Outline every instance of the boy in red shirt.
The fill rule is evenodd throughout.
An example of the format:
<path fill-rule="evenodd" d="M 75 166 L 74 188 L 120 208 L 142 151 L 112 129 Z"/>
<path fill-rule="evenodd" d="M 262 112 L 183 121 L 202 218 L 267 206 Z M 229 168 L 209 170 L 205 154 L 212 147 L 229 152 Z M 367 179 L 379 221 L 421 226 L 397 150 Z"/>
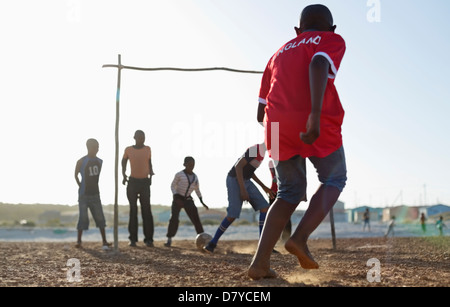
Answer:
<path fill-rule="evenodd" d="M 300 28 L 295 27 L 297 37 L 284 45 L 270 60 L 263 75 L 259 97 L 258 118 L 260 122 L 264 121 L 267 149 L 275 164 L 277 179 L 279 184 L 277 198 L 269 211 L 256 253 L 248 272 L 249 277 L 256 279 L 277 276 L 270 268 L 270 255 L 285 225 L 300 202 L 306 199 L 306 157 L 312 162 L 317 171 L 321 185 L 312 198 L 305 214 L 292 236 L 285 244 L 285 248 L 297 257 L 301 266 L 306 269 L 317 269 L 318 265 L 308 250 L 307 243 L 309 236 L 322 221 L 336 202 L 346 183 L 346 166 L 341 133 L 344 112 L 334 85 L 334 80 L 345 51 L 345 43 L 341 36 L 334 33 L 333 18 L 328 8 L 322 5 L 310 5 L 303 10 L 300 21 Z"/>

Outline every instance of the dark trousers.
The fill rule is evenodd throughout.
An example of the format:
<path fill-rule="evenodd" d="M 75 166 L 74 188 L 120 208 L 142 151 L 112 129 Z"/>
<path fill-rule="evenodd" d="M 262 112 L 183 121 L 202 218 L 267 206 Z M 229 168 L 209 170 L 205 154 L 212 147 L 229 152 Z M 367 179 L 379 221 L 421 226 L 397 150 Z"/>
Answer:
<path fill-rule="evenodd" d="M 127 188 L 127 197 L 129 201 L 130 208 L 129 217 L 129 223 L 128 227 L 129 233 L 129 237 L 130 241 L 134 242 L 138 242 L 138 213 L 137 200 L 139 199 L 141 207 L 141 212 L 143 224 L 144 240 L 145 243 L 149 242 L 153 242 L 154 227 L 153 218 L 151 210 L 150 199 L 150 179 L 138 179 L 130 177 Z"/>
<path fill-rule="evenodd" d="M 184 208 L 186 213 L 190 219 L 194 226 L 197 234 L 204 232 L 203 227 L 200 220 L 197 208 L 194 203 L 193 199 L 190 197 L 186 198 L 180 195 L 174 195 L 174 199 L 172 203 L 171 211 L 171 215 L 168 228 L 167 237 L 171 238 L 175 236 L 177 232 L 179 224 L 179 215 L 182 208 Z"/>

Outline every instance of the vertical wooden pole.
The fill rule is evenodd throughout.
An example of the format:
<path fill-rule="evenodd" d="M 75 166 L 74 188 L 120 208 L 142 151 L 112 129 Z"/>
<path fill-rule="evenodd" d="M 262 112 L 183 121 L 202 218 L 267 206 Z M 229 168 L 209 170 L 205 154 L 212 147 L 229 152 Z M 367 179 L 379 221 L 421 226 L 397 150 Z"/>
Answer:
<path fill-rule="evenodd" d="M 121 56 L 119 53 L 118 58 L 118 76 L 117 81 L 116 104 L 116 111 L 115 134 L 115 186 L 114 209 L 114 250 L 118 252 L 118 183 L 119 161 L 119 129 L 120 107 L 120 99 L 121 77 L 121 72 L 122 68 L 121 61 Z"/>

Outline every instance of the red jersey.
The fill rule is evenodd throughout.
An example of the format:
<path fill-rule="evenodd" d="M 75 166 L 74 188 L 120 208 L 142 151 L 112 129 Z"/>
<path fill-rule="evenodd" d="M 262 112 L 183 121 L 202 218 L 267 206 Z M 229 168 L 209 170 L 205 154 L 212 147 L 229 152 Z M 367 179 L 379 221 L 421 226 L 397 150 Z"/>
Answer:
<path fill-rule="evenodd" d="M 275 160 L 285 161 L 299 154 L 304 158 L 312 156 L 324 158 L 342 146 L 341 126 L 343 121 L 344 113 L 338 94 L 334 85 L 334 80 L 345 52 L 345 42 L 341 36 L 332 32 L 311 31 L 302 33 L 287 43 L 274 54 L 268 63 L 262 79 L 259 97 L 259 102 L 265 104 L 265 139 L 269 155 Z M 319 138 L 311 145 L 305 144 L 300 138 L 300 132 L 306 132 L 306 123 L 311 110 L 311 99 L 309 79 L 309 66 L 313 58 L 318 55 L 324 56 L 330 62 L 330 69 L 322 106 Z"/>

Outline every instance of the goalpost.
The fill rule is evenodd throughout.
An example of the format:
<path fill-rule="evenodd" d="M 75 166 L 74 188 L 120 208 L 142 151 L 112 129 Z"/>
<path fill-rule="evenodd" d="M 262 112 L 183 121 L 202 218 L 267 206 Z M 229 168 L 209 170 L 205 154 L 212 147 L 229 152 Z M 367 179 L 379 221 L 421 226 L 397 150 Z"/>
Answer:
<path fill-rule="evenodd" d="M 120 108 L 121 73 L 122 69 L 145 71 L 173 71 L 190 72 L 213 71 L 221 70 L 236 73 L 260 74 L 264 71 L 244 70 L 235 69 L 224 67 L 200 68 L 186 68 L 166 67 L 148 68 L 129 66 L 122 65 L 121 56 L 119 53 L 118 58 L 118 64 L 104 64 L 101 68 L 117 68 L 118 73 L 117 78 L 116 103 L 115 139 L 115 185 L 114 208 L 114 250 L 118 252 L 118 191 L 119 153 L 119 130 Z M 330 219 L 333 248 L 334 250 L 336 248 L 335 237 L 333 213 L 333 208 L 330 211 Z"/>
<path fill-rule="evenodd" d="M 118 252 L 118 191 L 119 153 L 119 130 L 120 108 L 121 73 L 122 69 L 145 71 L 176 71 L 189 72 L 212 71 L 216 71 L 218 70 L 236 73 L 263 74 L 263 71 L 242 70 L 223 67 L 201 68 L 186 68 L 166 67 L 148 68 L 129 66 L 122 65 L 121 56 L 119 53 L 118 58 L 118 64 L 104 64 L 101 68 L 117 68 L 118 73 L 117 78 L 116 103 L 115 139 L 115 185 L 114 208 L 114 250 Z"/>

